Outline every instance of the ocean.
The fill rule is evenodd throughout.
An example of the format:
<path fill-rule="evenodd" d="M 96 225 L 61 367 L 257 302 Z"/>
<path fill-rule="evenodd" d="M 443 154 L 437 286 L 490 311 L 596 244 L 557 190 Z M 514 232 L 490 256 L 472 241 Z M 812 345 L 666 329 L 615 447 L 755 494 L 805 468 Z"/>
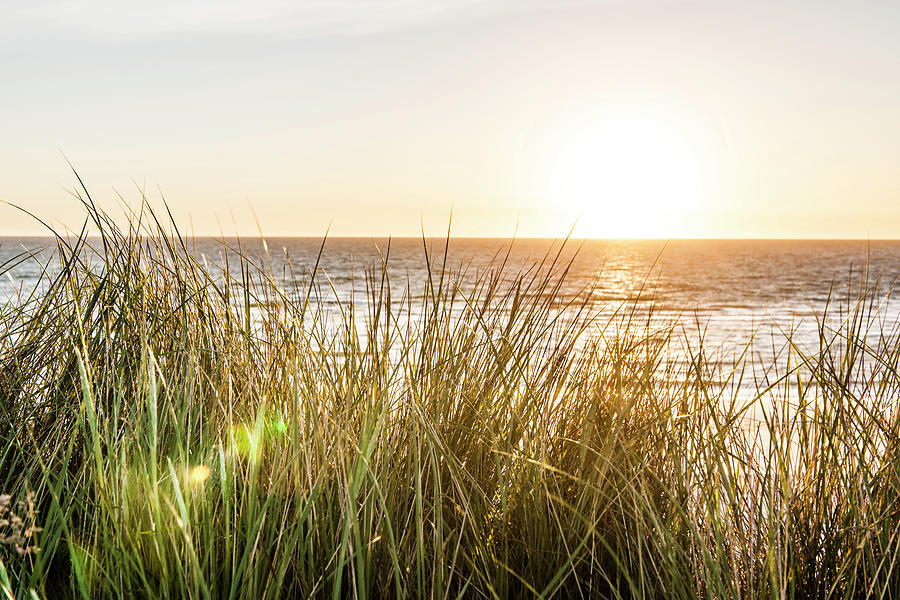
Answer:
<path fill-rule="evenodd" d="M 873 287 L 871 315 L 878 321 L 873 335 L 893 334 L 900 314 L 900 304 L 891 292 L 900 274 L 900 241 L 820 240 L 645 240 L 640 241 L 501 239 L 415 239 L 333 238 L 324 240 L 309 238 L 255 238 L 229 239 L 197 238 L 187 242 L 214 269 L 222 267 L 226 255 L 233 259 L 238 251 L 260 263 L 267 262 L 280 285 L 293 286 L 318 263 L 320 282 L 327 291 L 318 300 L 333 305 L 356 296 L 358 308 L 365 295 L 366 269 L 387 263 L 395 299 L 406 295 L 414 301 L 422 295 L 430 258 L 433 273 L 444 264 L 452 280 L 466 281 L 504 263 L 503 272 L 508 279 L 554 261 L 568 267 L 561 289 L 561 300 L 589 295 L 589 302 L 596 310 L 612 315 L 625 304 L 662 322 L 679 320 L 687 336 L 703 336 L 705 347 L 725 357 L 741 352 L 751 338 L 776 346 L 789 333 L 796 345 L 814 348 L 819 341 L 820 320 L 827 310 L 835 327 L 856 301 L 861 285 Z M 19 301 L 29 292 L 40 289 L 43 265 L 53 267 L 52 238 L 0 238 L 0 305 Z M 34 258 L 22 259 L 22 252 L 32 253 Z M 444 262 L 445 243 L 449 250 Z"/>

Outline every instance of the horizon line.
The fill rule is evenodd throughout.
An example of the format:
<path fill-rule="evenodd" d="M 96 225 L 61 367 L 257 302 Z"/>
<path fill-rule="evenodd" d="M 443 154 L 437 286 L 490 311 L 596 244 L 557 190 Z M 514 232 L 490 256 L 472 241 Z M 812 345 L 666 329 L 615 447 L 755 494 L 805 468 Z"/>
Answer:
<path fill-rule="evenodd" d="M 900 237 L 862 237 L 858 236 L 844 237 L 825 237 L 809 236 L 797 237 L 775 236 L 737 236 L 725 237 L 709 236 L 687 237 L 616 237 L 548 236 L 509 236 L 491 235 L 487 236 L 457 235 L 401 235 L 379 234 L 351 235 L 268 235 L 215 234 L 202 233 L 179 236 L 184 239 L 220 239 L 233 240 L 237 239 L 254 240 L 286 239 L 299 240 L 367 240 L 371 239 L 384 240 L 480 240 L 514 241 L 518 240 L 537 241 L 567 241 L 648 242 L 706 241 L 803 241 L 816 242 L 839 241 L 877 241 L 900 242 Z M 54 239 L 58 237 L 68 238 L 79 237 L 74 231 L 65 233 L 18 233 L 14 234 L 0 233 L 0 241 L 8 239 Z M 85 237 L 89 239 L 98 239 L 102 236 L 92 234 Z M 156 236 L 142 234 L 141 237 L 151 238 Z"/>

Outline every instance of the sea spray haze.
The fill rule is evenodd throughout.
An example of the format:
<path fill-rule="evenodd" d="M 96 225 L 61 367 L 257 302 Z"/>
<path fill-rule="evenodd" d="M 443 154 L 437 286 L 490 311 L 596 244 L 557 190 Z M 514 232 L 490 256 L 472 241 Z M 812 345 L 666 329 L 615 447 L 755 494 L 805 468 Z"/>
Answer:
<path fill-rule="evenodd" d="M 31 553 L 0 545 L 0 588 L 9 597 L 281 598 L 286 597 L 797 597 L 897 597 L 900 533 L 898 411 L 900 345 L 885 286 L 863 276 L 823 297 L 812 313 L 813 334 L 796 341 L 790 327 L 768 334 L 769 353 L 756 352 L 749 337 L 723 362 L 692 313 L 656 315 L 640 295 L 598 303 L 596 288 L 583 284 L 571 293 L 572 246 L 558 246 L 521 269 L 502 252 L 479 269 L 423 244 L 424 275 L 404 279 L 391 270 L 390 245 L 345 294 L 321 269 L 327 250 L 288 276 L 265 253 L 249 253 L 236 240 L 213 265 L 159 213 L 145 206 L 122 227 L 84 198 L 91 233 L 56 237 L 33 292 L 12 297 L 0 314 L 0 492 L 10 495 L 6 506 L 29 507 Z M 12 522 L 0 521 L 5 540 Z"/>

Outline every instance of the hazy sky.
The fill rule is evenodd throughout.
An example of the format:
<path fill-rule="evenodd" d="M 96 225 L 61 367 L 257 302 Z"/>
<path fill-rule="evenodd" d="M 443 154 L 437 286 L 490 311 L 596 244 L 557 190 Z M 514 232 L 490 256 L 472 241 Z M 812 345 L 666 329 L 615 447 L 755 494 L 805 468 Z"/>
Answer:
<path fill-rule="evenodd" d="M 256 232 L 251 205 L 267 235 L 343 235 L 396 235 L 441 234 L 453 205 L 453 230 L 458 235 L 512 235 L 561 237 L 576 223 L 576 235 L 679 237 L 900 237 L 900 2 L 740 2 L 487 0 L 145 1 L 119 0 L 0 2 L 0 200 L 17 204 L 53 222 L 76 226 L 84 215 L 67 193 L 75 181 L 62 155 L 72 162 L 100 204 L 115 208 L 118 194 L 133 204 L 142 185 L 153 200 L 163 194 L 182 223 L 199 233 Z M 0 233 L 38 233 L 32 220 L 2 206 Z"/>

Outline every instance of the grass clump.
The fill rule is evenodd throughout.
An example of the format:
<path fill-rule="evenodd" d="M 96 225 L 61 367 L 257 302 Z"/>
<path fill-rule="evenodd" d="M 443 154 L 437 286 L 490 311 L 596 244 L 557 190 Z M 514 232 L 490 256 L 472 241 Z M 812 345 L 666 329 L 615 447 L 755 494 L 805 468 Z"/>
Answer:
<path fill-rule="evenodd" d="M 570 263 L 553 254 L 524 273 L 508 274 L 502 257 L 485 273 L 452 272 L 445 260 L 429 256 L 429 275 L 398 298 L 386 264 L 371 269 L 356 297 L 329 317 L 320 301 L 330 291 L 315 267 L 282 287 L 266 262 L 231 250 L 220 267 L 208 267 L 174 228 L 146 208 L 121 228 L 86 200 L 94 236 L 60 236 L 38 292 L 4 306 L 0 318 L 0 488 L 7 503 L 28 502 L 34 516 L 27 553 L 0 544 L 0 592 L 7 597 L 283 598 L 288 597 L 517 597 L 848 598 L 899 595 L 900 459 L 898 404 L 900 344 L 865 291 L 835 320 L 822 315 L 819 348 L 800 348 L 788 334 L 775 370 L 757 370 L 748 353 L 724 372 L 707 359 L 707 349 L 678 334 L 679 322 L 659 328 L 628 304 L 609 315 L 592 307 L 586 295 L 565 299 L 560 287 Z"/>

